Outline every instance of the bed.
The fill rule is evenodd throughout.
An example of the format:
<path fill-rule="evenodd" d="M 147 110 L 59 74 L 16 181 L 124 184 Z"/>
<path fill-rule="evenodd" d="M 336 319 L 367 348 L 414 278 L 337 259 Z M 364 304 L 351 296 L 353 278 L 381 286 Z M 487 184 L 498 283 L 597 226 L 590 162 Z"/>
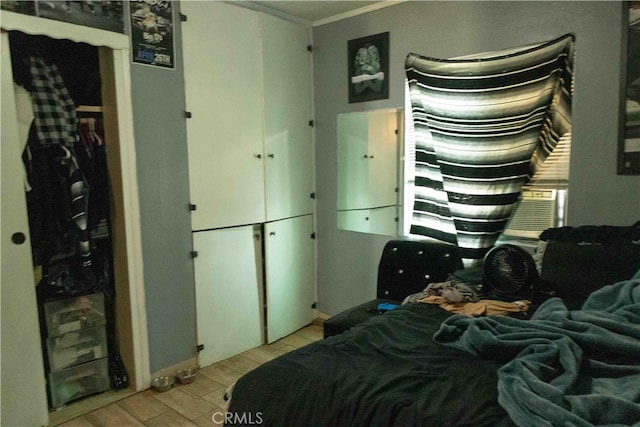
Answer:
<path fill-rule="evenodd" d="M 254 425 L 257 416 L 261 425 L 282 426 L 441 426 L 640 425 L 640 226 L 561 229 L 548 230 L 545 237 L 543 258 L 536 299 L 525 316 L 470 316 L 450 313 L 433 304 L 409 303 L 367 320 L 338 335 L 332 336 L 272 360 L 240 378 L 232 388 L 226 425 Z M 583 278 L 574 270 L 574 282 L 563 287 L 556 281 L 572 272 L 565 261 L 584 249 L 591 269 L 598 258 L 588 258 L 598 252 L 625 254 L 622 261 L 600 266 L 600 284 L 594 284 L 592 276 Z"/>

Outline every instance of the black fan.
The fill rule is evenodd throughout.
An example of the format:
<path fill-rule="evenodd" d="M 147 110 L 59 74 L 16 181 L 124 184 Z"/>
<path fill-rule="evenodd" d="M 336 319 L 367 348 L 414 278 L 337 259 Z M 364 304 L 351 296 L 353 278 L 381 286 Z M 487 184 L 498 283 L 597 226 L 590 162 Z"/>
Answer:
<path fill-rule="evenodd" d="M 510 295 L 517 294 L 528 291 L 538 276 L 538 272 L 536 268 L 535 262 L 531 254 L 525 250 L 517 246 L 508 244 L 502 244 L 494 247 L 488 251 L 484 258 L 483 267 L 483 272 L 485 284 L 499 294 Z"/>

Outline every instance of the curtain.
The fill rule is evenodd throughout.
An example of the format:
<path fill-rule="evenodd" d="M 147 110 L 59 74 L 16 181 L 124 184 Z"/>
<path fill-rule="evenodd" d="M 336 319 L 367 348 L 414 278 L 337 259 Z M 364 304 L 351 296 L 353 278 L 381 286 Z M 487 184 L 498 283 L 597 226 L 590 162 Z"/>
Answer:
<path fill-rule="evenodd" d="M 574 36 L 569 34 L 552 41 L 529 47 L 458 59 L 438 59 L 409 54 L 406 59 L 406 74 L 409 87 L 416 148 L 415 191 L 413 215 L 410 232 L 458 245 L 466 266 L 478 265 L 504 229 L 523 186 L 541 166 L 563 136 L 571 131 L 571 101 L 573 83 Z"/>

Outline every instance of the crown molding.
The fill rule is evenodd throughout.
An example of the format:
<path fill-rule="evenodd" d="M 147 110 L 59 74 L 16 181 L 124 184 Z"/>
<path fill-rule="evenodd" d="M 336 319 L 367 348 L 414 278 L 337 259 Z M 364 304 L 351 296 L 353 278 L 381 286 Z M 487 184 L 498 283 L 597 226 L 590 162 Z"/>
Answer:
<path fill-rule="evenodd" d="M 303 25 L 309 27 L 316 27 L 356 16 L 406 2 L 411 0 L 386 0 L 346 12 L 322 19 L 314 21 L 312 21 L 288 14 L 287 13 L 275 10 L 255 2 L 231 0 L 227 0 L 226 3 L 266 13 Z"/>
<path fill-rule="evenodd" d="M 224 2 L 237 6 L 270 14 L 292 22 L 303 25 L 310 28 L 313 24 L 311 21 L 301 18 L 279 11 L 275 10 L 254 2 L 244 1 L 237 1 L 229 0 Z"/>
<path fill-rule="evenodd" d="M 384 1 L 366 6 L 350 11 L 346 12 L 330 17 L 318 20 L 312 22 L 312 26 L 316 27 L 356 16 L 392 6 L 409 1 L 410 0 L 384 0 Z"/>

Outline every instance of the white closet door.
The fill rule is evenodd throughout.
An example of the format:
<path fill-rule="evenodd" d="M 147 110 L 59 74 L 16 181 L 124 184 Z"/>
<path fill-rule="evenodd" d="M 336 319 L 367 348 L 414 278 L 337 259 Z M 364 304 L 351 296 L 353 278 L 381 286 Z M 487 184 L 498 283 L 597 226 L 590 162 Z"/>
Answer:
<path fill-rule="evenodd" d="M 197 230 L 263 222 L 265 217 L 264 200 L 262 109 L 262 60 L 260 40 L 260 13 L 221 2 L 181 2 L 181 11 L 189 17 L 182 25 L 183 51 L 187 110 L 193 115 L 187 121 L 187 127 L 191 202 L 197 206 L 192 216 L 192 229 Z"/>
<path fill-rule="evenodd" d="M 199 365 L 205 366 L 255 347 L 261 345 L 263 341 L 262 263 L 260 231 L 251 226 L 245 226 L 209 231 L 197 232 L 193 233 L 194 250 L 199 254 L 194 260 L 196 291 L 197 331 L 198 343 L 204 345 L 204 349 L 199 354 Z"/>
<path fill-rule="evenodd" d="M 267 304 L 267 341 L 271 343 L 311 323 L 315 316 L 315 310 L 312 306 L 315 300 L 314 269 L 314 241 L 311 237 L 313 230 L 312 214 L 265 224 L 265 244 Z"/>
<path fill-rule="evenodd" d="M 1 114 L 1 192 L 2 196 L 1 211 L 1 279 L 2 287 L 1 310 L 1 351 L 2 369 L 1 396 L 2 425 L 47 425 L 49 421 L 44 368 L 42 354 L 30 241 L 24 182 L 24 170 L 21 159 L 24 141 L 19 137 L 19 133 L 8 39 L 7 33 L 3 32 L 1 51 L 1 77 L 2 81 Z"/>
<path fill-rule="evenodd" d="M 312 120 L 311 71 L 311 55 L 307 48 L 310 43 L 309 29 L 267 14 L 262 14 L 264 91 L 265 165 L 266 204 L 267 221 L 313 213 L 313 201 L 310 196 L 314 189 L 312 128 L 308 124 Z"/>

